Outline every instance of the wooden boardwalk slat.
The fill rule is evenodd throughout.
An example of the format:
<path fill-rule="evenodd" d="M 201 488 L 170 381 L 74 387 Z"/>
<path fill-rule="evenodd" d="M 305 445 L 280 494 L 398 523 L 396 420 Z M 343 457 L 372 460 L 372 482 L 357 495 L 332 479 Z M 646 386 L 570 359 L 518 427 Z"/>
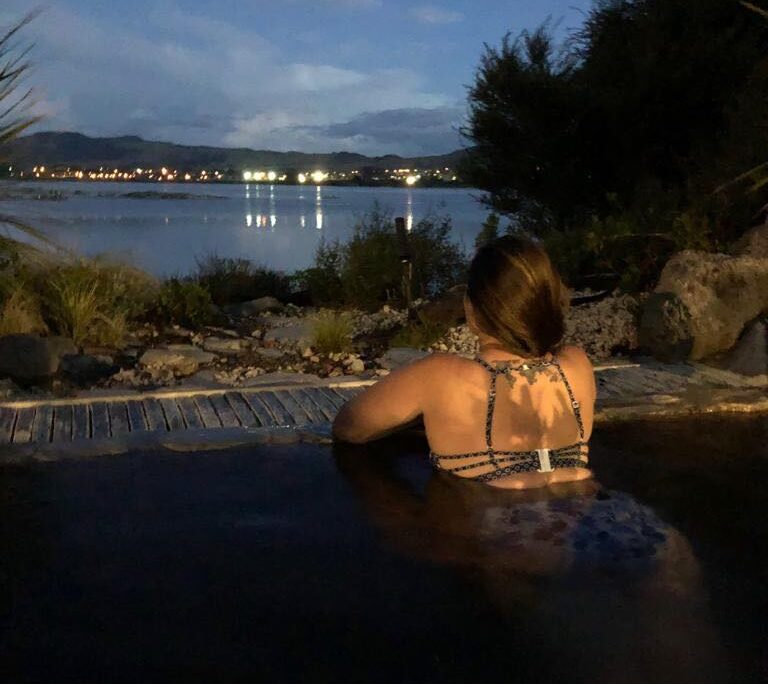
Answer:
<path fill-rule="evenodd" d="M 290 414 L 293 420 L 296 425 L 304 425 L 310 422 L 310 418 L 308 414 L 294 397 L 286 390 L 281 390 L 273 392 L 277 399 L 285 408 Z"/>
<path fill-rule="evenodd" d="M 164 413 L 169 431 L 177 431 L 186 429 L 180 408 L 177 404 L 175 399 L 171 398 L 161 398 L 159 401 Z"/>
<path fill-rule="evenodd" d="M 228 392 L 225 396 L 242 426 L 247 427 L 257 427 L 261 425 L 259 420 L 241 394 L 237 392 Z"/>
<path fill-rule="evenodd" d="M 198 395 L 193 398 L 198 408 L 204 424 L 205 428 L 219 428 L 223 426 L 209 398 L 203 395 Z"/>
<path fill-rule="evenodd" d="M 332 421 L 337 413 L 337 406 L 318 388 L 306 388 L 306 389 L 297 390 L 307 396 L 307 402 L 311 401 L 323 417 L 319 422 Z"/>
<path fill-rule="evenodd" d="M 52 437 L 53 429 L 53 407 L 49 405 L 38 406 L 32 438 L 33 442 L 50 442 Z"/>
<path fill-rule="evenodd" d="M 73 406 L 73 421 L 72 440 L 86 439 L 90 439 L 91 435 L 91 421 L 89 404 L 77 404 Z"/>
<path fill-rule="evenodd" d="M 112 436 L 124 435 L 130 433 L 130 426 L 128 412 L 126 402 L 121 401 L 117 402 L 112 402 L 108 404 L 108 412 L 110 420 L 110 427 Z"/>
<path fill-rule="evenodd" d="M 108 409 L 106 403 L 102 402 L 91 403 L 92 427 L 92 435 L 94 439 L 101 439 L 111 437 Z"/>
<path fill-rule="evenodd" d="M 299 388 L 287 390 L 287 391 L 301 408 L 308 416 L 310 423 L 322 423 L 328 420 L 327 416 L 323 412 L 313 398 L 313 392 Z"/>
<path fill-rule="evenodd" d="M 189 429 L 200 429 L 205 427 L 198 409 L 194 401 L 191 397 L 183 397 L 177 400 L 184 422 Z"/>
<path fill-rule="evenodd" d="M 73 406 L 57 406 L 54 408 L 53 429 L 53 442 L 59 442 L 61 441 L 68 442 L 72 440 L 73 426 Z"/>
<path fill-rule="evenodd" d="M 212 405 L 221 421 L 223 427 L 227 428 L 234 427 L 240 427 L 241 424 L 232 408 L 223 395 L 214 395 L 210 397 Z"/>
<path fill-rule="evenodd" d="M 151 431 L 167 431 L 167 427 L 164 414 L 161 406 L 158 400 L 154 398 L 148 398 L 143 401 L 144 412 L 146 416 L 148 424 L 148 429 Z"/>
<path fill-rule="evenodd" d="M 16 424 L 13 439 L 14 443 L 26 443 L 32 441 L 32 434 L 36 412 L 36 408 L 23 408 L 18 410 Z"/>
<path fill-rule="evenodd" d="M 127 409 L 131 432 L 140 432 L 147 431 L 148 427 L 143 408 L 143 402 L 139 400 L 127 401 Z"/>
<path fill-rule="evenodd" d="M 16 419 L 16 411 L 10 408 L 0 407 L 0 444 L 7 444 L 12 441 L 14 424 Z"/>
<path fill-rule="evenodd" d="M 339 408 L 345 404 L 347 400 L 332 388 L 324 387 L 316 388 L 318 394 L 325 396 L 334 407 L 337 413 Z"/>
<path fill-rule="evenodd" d="M 295 421 L 275 395 L 274 391 L 265 391 L 251 397 L 251 399 L 258 397 L 268 409 L 274 417 L 275 425 L 294 425 Z"/>
<path fill-rule="evenodd" d="M 263 402 L 259 400 L 259 395 L 255 393 L 246 393 L 244 392 L 239 394 L 256 416 L 262 426 L 269 426 L 275 424 L 275 419 Z"/>

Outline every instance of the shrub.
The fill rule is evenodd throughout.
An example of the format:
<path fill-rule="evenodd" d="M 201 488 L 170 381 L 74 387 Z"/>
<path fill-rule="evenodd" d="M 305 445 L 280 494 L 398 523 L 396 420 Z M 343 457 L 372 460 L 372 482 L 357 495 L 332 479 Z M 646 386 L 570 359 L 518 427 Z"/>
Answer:
<path fill-rule="evenodd" d="M 195 328 L 216 323 L 219 317 L 214 307 L 210 292 L 195 281 L 172 278 L 164 282 L 159 291 L 156 303 L 152 312 L 154 318 L 165 323 L 172 323 Z"/>
<path fill-rule="evenodd" d="M 399 347 L 426 348 L 439 340 L 447 331 L 447 327 L 443 324 L 428 320 L 420 311 L 418 317 L 418 322 L 409 323 L 396 333 L 389 342 L 390 346 Z"/>
<path fill-rule="evenodd" d="M 312 347 L 322 353 L 337 353 L 350 351 L 353 331 L 352 322 L 347 314 L 329 311 L 323 311 L 318 316 L 313 326 L 312 335 Z"/>
<path fill-rule="evenodd" d="M 214 303 L 220 306 L 252 300 L 265 296 L 272 296 L 284 302 L 290 293 L 290 278 L 283 273 L 256 265 L 245 259 L 226 258 L 212 254 L 198 259 L 195 279 L 200 286 L 208 290 Z"/>
<path fill-rule="evenodd" d="M 16 287 L 5 300 L 0 308 L 0 336 L 12 334 L 46 333 L 47 329 L 41 314 L 39 304 L 34 296 L 21 287 Z"/>
<path fill-rule="evenodd" d="M 341 271 L 341 279 L 345 302 L 367 310 L 375 310 L 385 303 L 392 301 L 403 302 L 403 269 L 396 235 L 389 215 L 375 208 L 356 225 L 354 235 L 344 249 Z M 414 296 L 430 297 L 460 281 L 465 276 L 466 260 L 460 249 L 450 238 L 451 224 L 448 218 L 428 217 L 418 222 L 408 236 L 413 271 L 412 290 Z"/>
<path fill-rule="evenodd" d="M 486 244 L 498 238 L 498 231 L 500 222 L 500 218 L 498 214 L 492 211 L 488 216 L 475 240 L 475 249 L 476 251 Z"/>
<path fill-rule="evenodd" d="M 94 259 L 77 259 L 70 261 L 49 262 L 36 265 L 30 268 L 30 284 L 40 295 L 43 313 L 53 330 L 63 335 L 70 336 L 78 344 L 90 343 L 108 346 L 119 346 L 127 329 L 129 320 L 137 319 L 145 313 L 157 290 L 157 283 L 152 277 L 137 269 L 102 257 Z"/>
<path fill-rule="evenodd" d="M 51 278 L 46 292 L 45 299 L 48 314 L 58 332 L 73 339 L 76 344 L 83 344 L 91 334 L 94 326 L 99 316 L 98 297 L 97 293 L 98 283 L 92 279 L 68 279 L 67 274 L 59 273 Z"/>
<path fill-rule="evenodd" d="M 344 300 L 344 294 L 341 276 L 343 266 L 345 250 L 338 240 L 328 243 L 321 239 L 316 251 L 314 263 L 312 267 L 298 272 L 293 276 L 298 289 L 308 291 L 313 305 L 318 306 L 336 306 L 342 304 Z"/>

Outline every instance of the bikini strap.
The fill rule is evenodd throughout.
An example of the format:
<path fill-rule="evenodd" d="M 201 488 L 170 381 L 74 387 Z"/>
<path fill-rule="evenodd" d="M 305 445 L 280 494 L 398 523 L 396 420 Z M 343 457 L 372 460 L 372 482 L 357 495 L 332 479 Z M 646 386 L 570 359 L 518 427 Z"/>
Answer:
<path fill-rule="evenodd" d="M 491 374 L 491 380 L 488 398 L 488 405 L 486 419 L 486 442 L 489 452 L 492 452 L 491 436 L 496 395 L 496 385 L 498 376 L 512 370 L 521 370 L 517 368 L 497 368 L 478 356 L 474 359 Z M 580 404 L 576 399 L 571 385 L 557 358 L 553 357 L 551 361 L 539 364 L 526 364 L 530 365 L 550 365 L 555 367 L 566 389 L 577 424 L 581 442 L 584 442 L 585 431 Z"/>
<path fill-rule="evenodd" d="M 580 404 L 576 399 L 571 385 L 560 363 L 557 359 L 553 358 L 552 364 L 557 370 L 565 386 L 578 427 L 581 442 L 584 441 L 585 430 L 582 416 Z"/>

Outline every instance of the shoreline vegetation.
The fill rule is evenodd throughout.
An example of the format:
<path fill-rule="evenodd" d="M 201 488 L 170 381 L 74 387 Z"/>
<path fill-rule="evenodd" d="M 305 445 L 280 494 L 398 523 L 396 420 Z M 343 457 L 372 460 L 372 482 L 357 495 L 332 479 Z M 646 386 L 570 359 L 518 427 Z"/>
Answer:
<path fill-rule="evenodd" d="M 428 217 L 415 224 L 407 240 L 413 275 L 409 302 L 403 286 L 402 250 L 390 216 L 375 208 L 359 222 L 349 242 L 320 243 L 312 267 L 288 275 L 244 260 L 209 255 L 199 259 L 194 274 L 161 280 L 109 257 L 86 258 L 20 244 L 6 250 L 0 269 L 0 378 L 0 395 L 7 399 L 35 396 L 69 396 L 85 390 L 155 389 L 159 387 L 193 385 L 247 387 L 289 376 L 298 382 L 347 375 L 375 378 L 430 351 L 474 354 L 476 341 L 464 324 L 462 301 L 467 255 L 450 239 L 451 223 L 448 217 Z M 572 309 L 569 319 L 569 339 L 586 345 L 595 359 L 630 351 L 636 344 L 637 297 L 617 293 Z M 478 240 L 491 238 L 487 228 Z"/>

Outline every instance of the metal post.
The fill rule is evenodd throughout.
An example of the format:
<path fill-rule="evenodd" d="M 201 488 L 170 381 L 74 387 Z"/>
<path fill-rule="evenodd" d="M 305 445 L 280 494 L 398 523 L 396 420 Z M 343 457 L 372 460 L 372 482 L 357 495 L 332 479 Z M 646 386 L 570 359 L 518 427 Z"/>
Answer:
<path fill-rule="evenodd" d="M 399 256 L 403 267 L 402 284 L 402 291 L 407 307 L 410 308 L 412 301 L 412 264 L 410 247 L 406 227 L 406 223 L 404 217 L 397 217 L 395 220 L 395 226 L 398 243 Z"/>

